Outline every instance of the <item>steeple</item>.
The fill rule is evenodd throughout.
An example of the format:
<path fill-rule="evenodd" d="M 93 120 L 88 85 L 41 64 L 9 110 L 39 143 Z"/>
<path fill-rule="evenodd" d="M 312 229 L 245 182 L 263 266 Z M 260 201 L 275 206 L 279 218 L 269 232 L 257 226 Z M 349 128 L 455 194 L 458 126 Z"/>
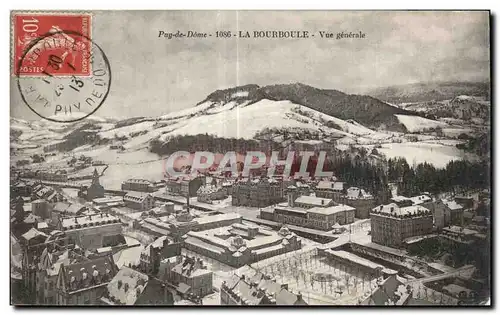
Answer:
<path fill-rule="evenodd" d="M 100 185 L 99 180 L 99 175 L 95 167 L 94 169 L 92 181 L 92 184 L 95 185 Z"/>

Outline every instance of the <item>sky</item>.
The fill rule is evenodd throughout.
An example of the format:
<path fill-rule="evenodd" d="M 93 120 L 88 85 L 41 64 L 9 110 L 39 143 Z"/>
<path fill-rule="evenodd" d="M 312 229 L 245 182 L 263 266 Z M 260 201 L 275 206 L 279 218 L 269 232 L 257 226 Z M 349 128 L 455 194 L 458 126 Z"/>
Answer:
<path fill-rule="evenodd" d="M 92 40 L 101 47 L 108 57 L 113 77 L 108 97 L 95 116 L 121 118 L 144 116 L 157 116 L 193 106 L 215 90 L 247 84 L 265 85 L 300 82 L 319 88 L 336 89 L 348 93 L 361 93 L 373 88 L 411 83 L 435 81 L 488 81 L 490 72 L 489 23 L 488 12 L 442 11 L 431 12 L 363 11 L 354 12 L 346 11 L 95 11 L 92 23 Z M 190 31 L 213 33 L 217 31 L 292 30 L 305 30 L 316 34 L 320 31 L 333 32 L 362 32 L 366 34 L 365 39 L 322 39 L 317 36 L 307 39 L 251 39 L 235 38 L 227 39 L 211 37 L 205 39 L 193 38 L 173 39 L 157 38 L 160 30 L 167 32 Z M 40 119 L 21 101 L 15 77 L 11 77 L 11 117 L 27 119 Z"/>

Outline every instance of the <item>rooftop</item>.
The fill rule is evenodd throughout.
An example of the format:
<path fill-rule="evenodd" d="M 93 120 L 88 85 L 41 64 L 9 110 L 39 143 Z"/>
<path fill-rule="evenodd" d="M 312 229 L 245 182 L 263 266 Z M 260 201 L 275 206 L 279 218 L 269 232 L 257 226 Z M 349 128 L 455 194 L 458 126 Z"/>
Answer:
<path fill-rule="evenodd" d="M 338 206 L 324 207 L 314 207 L 310 209 L 307 209 L 307 212 L 318 214 L 329 215 L 345 211 L 353 211 L 356 209 L 352 207 L 347 205 L 336 205 Z"/>
<path fill-rule="evenodd" d="M 123 266 L 109 283 L 107 286 L 108 296 L 111 301 L 117 304 L 126 305 L 134 305 L 148 284 L 149 278 L 148 276 L 140 272 L 127 267 Z"/>
<path fill-rule="evenodd" d="M 152 195 L 148 193 L 144 193 L 132 191 L 129 191 L 123 198 L 123 200 L 134 202 L 140 202 L 142 203 L 148 196 L 151 197 L 152 197 Z"/>
<path fill-rule="evenodd" d="M 409 206 L 405 207 L 400 207 L 394 203 L 390 203 L 392 204 L 378 206 L 372 209 L 372 213 L 379 214 L 391 215 L 402 216 L 409 215 L 413 216 L 420 215 L 428 215 L 432 213 L 430 210 L 422 206 L 416 205 Z"/>
<path fill-rule="evenodd" d="M 73 229 L 84 228 L 88 226 L 91 227 L 91 226 L 108 224 L 115 223 L 122 223 L 118 218 L 108 214 L 100 213 L 98 214 L 88 215 L 71 218 L 67 218 L 63 219 L 61 223 L 63 228 Z"/>
<path fill-rule="evenodd" d="M 296 203 L 300 203 L 307 204 L 315 206 L 325 206 L 331 203 L 334 200 L 327 198 L 323 198 L 312 196 L 299 196 L 295 201 Z"/>
<path fill-rule="evenodd" d="M 324 181 L 319 181 L 316 187 L 318 189 L 325 189 L 338 191 L 342 191 L 344 188 L 344 183 L 342 182 Z"/>

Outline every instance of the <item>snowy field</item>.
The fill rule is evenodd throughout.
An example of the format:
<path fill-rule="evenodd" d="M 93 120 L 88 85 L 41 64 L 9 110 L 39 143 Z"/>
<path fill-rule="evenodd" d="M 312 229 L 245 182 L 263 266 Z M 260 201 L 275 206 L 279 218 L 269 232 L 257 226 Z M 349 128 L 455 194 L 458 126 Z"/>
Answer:
<path fill-rule="evenodd" d="M 397 117 L 401 124 L 403 124 L 409 132 L 414 132 L 421 131 L 425 129 L 435 128 L 440 127 L 445 129 L 449 125 L 444 122 L 432 120 L 417 116 L 401 115 L 394 115 Z"/>
<path fill-rule="evenodd" d="M 473 155 L 464 153 L 453 145 L 446 145 L 439 143 L 435 143 L 428 141 L 430 142 L 413 142 L 395 143 L 381 144 L 382 147 L 376 149 L 388 158 L 392 158 L 401 157 L 405 158 L 410 165 L 414 163 L 423 163 L 425 162 L 433 164 L 436 168 L 442 168 L 446 166 L 446 164 L 453 160 L 473 159 Z M 374 148 L 371 145 L 366 148 Z"/>

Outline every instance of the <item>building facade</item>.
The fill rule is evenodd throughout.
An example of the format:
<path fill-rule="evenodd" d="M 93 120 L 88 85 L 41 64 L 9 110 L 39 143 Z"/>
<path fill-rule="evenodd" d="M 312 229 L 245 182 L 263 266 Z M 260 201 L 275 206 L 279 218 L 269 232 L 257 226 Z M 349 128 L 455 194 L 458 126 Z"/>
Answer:
<path fill-rule="evenodd" d="M 58 277 L 56 288 L 57 295 L 56 304 L 61 305 L 96 305 L 100 304 L 100 299 L 106 292 L 106 287 L 110 281 L 114 278 L 118 271 L 111 255 L 69 265 L 62 265 Z"/>
<path fill-rule="evenodd" d="M 431 210 L 419 205 L 404 207 L 400 207 L 394 203 L 379 206 L 372 209 L 370 214 L 371 222 L 371 230 L 372 242 L 382 245 L 397 248 L 403 246 L 405 239 L 417 236 L 421 236 L 432 233 L 433 227 L 433 216 Z"/>
<path fill-rule="evenodd" d="M 118 244 L 110 244 L 106 242 L 107 238 L 111 240 L 122 233 L 122 223 L 118 218 L 104 213 L 100 213 L 98 214 L 80 216 L 69 218 L 62 218 L 58 223 L 58 229 L 66 233 L 67 236 L 70 243 L 73 243 L 85 249 L 96 249 L 102 247 L 113 246 Z"/>
<path fill-rule="evenodd" d="M 279 182 L 273 179 L 263 178 L 251 179 L 236 182 L 232 191 L 232 205 L 239 206 L 262 207 L 266 207 L 283 201 L 283 187 L 282 182 Z"/>
<path fill-rule="evenodd" d="M 178 287 L 185 287 L 183 294 L 192 294 L 198 297 L 202 297 L 207 295 L 213 293 L 213 272 L 207 269 L 207 265 L 199 258 L 180 254 L 173 257 L 167 258 L 161 261 L 161 265 L 159 274 L 159 278 L 173 284 Z"/>
<path fill-rule="evenodd" d="M 155 207 L 155 202 L 154 198 L 151 194 L 147 193 L 128 192 L 123 198 L 126 207 L 127 207 L 140 211 L 146 211 L 151 209 Z"/>
<path fill-rule="evenodd" d="M 121 188 L 123 190 L 132 191 L 145 192 L 149 192 L 153 191 L 153 186 L 151 182 L 147 180 L 141 179 L 128 179 L 123 182 L 122 181 Z"/>

